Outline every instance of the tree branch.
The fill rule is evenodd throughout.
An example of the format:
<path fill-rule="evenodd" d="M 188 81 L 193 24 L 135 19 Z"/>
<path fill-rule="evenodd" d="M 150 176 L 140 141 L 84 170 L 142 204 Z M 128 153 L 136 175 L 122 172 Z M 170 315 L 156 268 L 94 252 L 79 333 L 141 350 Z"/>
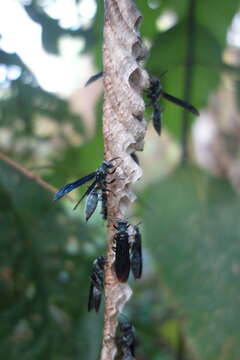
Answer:
<path fill-rule="evenodd" d="M 6 163 L 17 170 L 18 171 L 23 175 L 33 181 L 40 185 L 42 187 L 54 194 L 56 193 L 58 189 L 49 184 L 43 180 L 39 177 L 34 174 L 34 173 L 23 167 L 19 164 L 10 158 L 6 155 L 1 152 L 0 153 L 0 160 L 4 161 Z M 68 197 L 69 199 L 73 201 L 73 200 L 69 195 Z"/>
<path fill-rule="evenodd" d="M 135 198 L 129 187 L 141 177 L 142 170 L 129 154 L 136 151 L 142 151 L 146 129 L 146 122 L 143 117 L 145 105 L 141 95 L 143 90 L 149 87 L 148 73 L 143 69 L 139 63 L 146 55 L 146 51 L 137 29 L 142 17 L 132 0 L 105 0 L 105 13 L 103 59 L 104 67 L 104 107 L 103 124 L 105 155 L 105 159 L 109 160 L 118 157 L 118 165 L 114 176 L 116 180 L 111 186 L 112 193 L 110 192 L 108 198 L 108 259 L 105 271 L 105 307 L 104 330 L 101 360 L 113 360 L 116 353 L 115 338 L 117 323 L 117 317 L 130 297 L 132 292 L 128 284 L 119 282 L 115 274 L 113 265 L 115 256 L 113 249 L 113 240 L 114 234 L 113 223 L 114 219 L 121 219 L 125 217 L 130 204 Z"/>

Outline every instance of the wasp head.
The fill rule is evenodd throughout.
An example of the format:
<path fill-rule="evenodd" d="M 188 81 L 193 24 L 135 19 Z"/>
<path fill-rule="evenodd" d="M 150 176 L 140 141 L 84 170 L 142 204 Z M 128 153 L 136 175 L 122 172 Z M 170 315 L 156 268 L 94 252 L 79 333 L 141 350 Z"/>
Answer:
<path fill-rule="evenodd" d="M 98 262 L 100 266 L 104 266 L 106 262 L 106 256 L 99 256 L 98 258 Z"/>
<path fill-rule="evenodd" d="M 130 225 L 128 222 L 129 221 L 123 220 L 118 220 L 117 223 L 117 229 L 119 232 L 124 231 L 124 232 L 127 231 L 127 230 Z"/>
<path fill-rule="evenodd" d="M 114 167 L 112 163 L 108 161 L 104 160 L 100 166 L 97 170 L 97 173 L 100 174 L 106 175 L 107 174 L 109 169 Z"/>
<path fill-rule="evenodd" d="M 158 91 L 162 89 L 161 82 L 160 84 L 160 79 L 159 79 L 156 77 L 151 77 L 150 80 L 150 90 L 154 91 Z"/>
<path fill-rule="evenodd" d="M 132 326 L 129 322 L 125 321 L 124 322 L 120 322 L 119 325 L 120 330 L 123 332 L 130 331 L 128 330 L 132 329 Z"/>

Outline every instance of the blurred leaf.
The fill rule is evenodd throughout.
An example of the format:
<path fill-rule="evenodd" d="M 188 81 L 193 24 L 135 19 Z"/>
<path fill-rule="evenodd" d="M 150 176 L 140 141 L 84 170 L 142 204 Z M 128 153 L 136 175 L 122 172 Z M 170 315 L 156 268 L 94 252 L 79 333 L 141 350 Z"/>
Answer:
<path fill-rule="evenodd" d="M 32 181 L 24 177 L 14 169 L 2 162 L 0 162 L 0 185 L 1 201 L 0 205 L 1 241 L 0 282 L 2 296 L 0 301 L 1 317 L 0 344 L 0 354 L 4 354 L 4 359 L 12 359 L 17 356 L 23 359 L 48 359 L 52 358 L 65 359 L 69 356 L 79 358 L 80 344 L 78 349 L 75 341 L 79 334 L 89 333 L 90 324 L 79 320 L 86 312 L 86 308 L 89 282 L 88 282 L 90 266 L 97 247 L 93 240 L 93 229 L 80 221 L 69 217 L 58 204 L 53 203 L 51 194 Z M 100 328 L 94 325 L 96 334 L 91 343 L 91 359 L 96 359 L 100 338 Z M 84 347 L 86 352 L 90 351 L 90 346 L 85 343 Z"/>
<path fill-rule="evenodd" d="M 1 127 L 5 127 L 10 128 L 14 139 L 18 137 L 33 136 L 35 124 L 34 121 L 38 115 L 55 120 L 56 123 L 71 123 L 74 129 L 79 133 L 84 134 L 84 129 L 80 117 L 74 114 L 70 111 L 68 101 L 64 100 L 53 94 L 44 90 L 39 86 L 35 77 L 16 54 L 10 54 L 0 51 L 0 64 L 5 65 L 7 69 L 10 65 L 17 65 L 20 69 L 20 76 L 15 80 L 9 81 L 9 87 L 6 91 L 2 90 L 3 94 L 0 99 L 0 113 Z"/>
<path fill-rule="evenodd" d="M 155 259 L 156 265 L 161 273 L 161 280 L 168 290 L 169 300 L 174 302 L 183 318 L 187 332 L 201 359 L 220 359 L 223 355 L 229 360 L 237 360 L 239 356 L 239 331 L 238 300 L 240 296 L 240 291 L 237 285 L 239 276 L 239 239 L 240 227 L 238 219 L 240 208 L 238 196 L 226 182 L 208 177 L 199 171 L 192 169 L 177 170 L 179 171 L 154 186 L 149 192 L 148 200 L 151 205 L 151 211 L 147 212 L 145 217 L 147 238 L 152 240 L 147 243 Z"/>
<path fill-rule="evenodd" d="M 161 2 L 159 1 L 155 1 L 153 2 L 155 6 L 154 5 L 152 9 L 149 5 L 150 1 L 137 1 L 137 4 L 144 18 L 140 26 L 141 32 L 143 35 L 143 37 L 145 37 L 150 40 L 155 36 L 156 32 L 156 21 L 160 14 L 162 9 L 161 8 Z"/>
<path fill-rule="evenodd" d="M 7 53 L 0 49 L 0 64 L 13 65 L 17 65 L 21 67 L 25 66 L 24 65 L 24 64 L 19 57 L 19 56 L 14 53 L 12 54 Z"/>
<path fill-rule="evenodd" d="M 204 0 L 200 2 L 196 0 L 196 10 L 197 22 L 205 27 L 217 40 L 221 45 L 221 47 L 224 47 L 226 42 L 228 28 L 230 24 L 233 17 L 239 9 L 239 4 L 240 6 L 239 0 L 232 0 L 228 2 L 224 0 L 213 0 L 209 2 L 208 0 Z"/>
<path fill-rule="evenodd" d="M 187 25 L 187 21 L 184 20 L 165 32 L 159 33 L 155 39 L 154 45 L 151 51 L 151 55 L 149 59 L 148 64 L 152 71 L 159 71 L 159 69 L 171 70 L 172 67 L 179 66 L 184 66 L 186 63 L 187 41 L 186 43 Z M 221 53 L 222 49 L 219 43 L 209 31 L 203 26 L 196 24 L 195 27 L 195 40 L 192 45 L 194 49 L 194 65 L 198 65 L 210 67 L 216 70 L 221 66 Z M 164 57 L 160 55 L 164 53 Z M 177 52 L 176 49 L 176 43 L 177 45 Z"/>
<path fill-rule="evenodd" d="M 54 19 L 49 16 L 44 12 L 43 8 L 38 5 L 32 4 L 24 6 L 27 13 L 31 18 L 34 21 L 40 24 L 42 28 L 42 39 L 43 45 L 46 51 L 50 53 L 57 54 L 59 53 L 58 43 L 60 38 L 64 35 L 70 35 L 73 37 L 81 37 L 85 39 L 88 48 L 94 44 L 95 40 L 92 33 L 91 28 L 86 30 L 80 28 L 76 30 L 66 29 L 62 28 L 59 24 L 59 21 Z"/>
<path fill-rule="evenodd" d="M 240 5 L 239 0 L 231 0 L 229 3 L 224 0 L 213 0 L 210 2 L 207 0 L 203 0 L 199 1 L 195 0 L 196 10 L 195 14 L 196 18 L 196 23 L 205 27 L 207 31 L 211 33 L 214 38 L 221 44 L 221 47 L 224 47 L 226 40 L 226 34 L 229 26 L 233 17 L 238 10 Z M 176 13 L 179 18 L 179 22 L 187 18 L 190 1 L 188 0 L 184 0 L 180 1 L 176 0 L 165 0 L 160 2 L 163 12 L 166 10 L 171 10 Z"/>
<path fill-rule="evenodd" d="M 61 186 L 65 183 L 75 179 L 83 176 L 95 170 L 100 164 L 103 160 L 104 156 L 104 152 L 102 130 L 102 100 L 100 100 L 97 107 L 96 122 L 96 133 L 94 137 L 85 142 L 80 146 L 72 146 L 69 144 L 60 155 L 58 158 L 53 160 L 54 170 L 55 168 L 54 174 L 52 174 L 46 179 L 51 183 L 57 186 Z"/>

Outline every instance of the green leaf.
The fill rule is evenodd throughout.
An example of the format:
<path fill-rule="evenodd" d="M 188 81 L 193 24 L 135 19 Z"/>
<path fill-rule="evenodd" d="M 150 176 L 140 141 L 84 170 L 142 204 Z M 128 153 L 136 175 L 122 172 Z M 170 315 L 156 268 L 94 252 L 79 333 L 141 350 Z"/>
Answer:
<path fill-rule="evenodd" d="M 195 19 L 196 23 L 200 24 L 208 30 L 212 35 L 220 43 L 222 48 L 225 46 L 226 40 L 226 36 L 228 28 L 229 27 L 233 17 L 237 12 L 239 8 L 239 0 L 230 0 L 228 3 L 224 0 L 214 0 L 210 1 L 206 0 L 199 1 L 195 1 Z M 176 0 L 162 0 L 162 10 L 171 10 L 175 12 L 179 18 L 179 22 L 188 16 L 188 12 L 190 1 L 188 0 L 184 0 L 180 1 Z"/>
<path fill-rule="evenodd" d="M 155 7 L 151 8 L 149 5 L 149 1 L 137 1 L 137 5 L 143 16 L 143 20 L 141 23 L 140 28 L 142 36 L 145 37 L 150 40 L 155 36 L 156 32 L 156 21 L 159 16 L 161 13 L 161 3 L 158 1 L 154 1 Z"/>
<path fill-rule="evenodd" d="M 187 40 L 186 42 L 188 28 L 186 19 L 165 32 L 159 33 L 155 39 L 154 43 L 148 63 L 148 65 L 151 69 L 151 71 L 159 71 L 159 68 L 163 69 L 170 70 L 175 66 L 186 66 Z M 219 68 L 221 65 L 221 53 L 222 49 L 216 38 L 204 27 L 198 24 L 195 24 L 195 36 L 193 45 L 191 44 L 194 50 L 194 57 L 193 61 L 194 65 L 199 65 L 214 68 Z"/>
<path fill-rule="evenodd" d="M 239 0 L 231 0 L 227 2 L 224 0 L 214 0 L 210 1 L 204 0 L 200 2 L 196 1 L 196 12 L 197 22 L 207 28 L 217 40 L 223 48 L 226 42 L 227 34 L 228 27 L 229 27 L 233 17 L 239 9 Z"/>
<path fill-rule="evenodd" d="M 0 274 L 1 297 L 0 302 L 1 317 L 0 342 L 0 353 L 8 360 L 19 357 L 24 360 L 33 359 L 46 359 L 50 357 L 62 360 L 68 357 L 79 358 L 83 348 L 87 354 L 91 350 L 90 360 L 96 359 L 100 338 L 100 327 L 80 320 L 86 314 L 87 300 L 89 285 L 89 275 L 92 261 L 101 248 L 95 244 L 93 236 L 94 228 L 69 215 L 61 208 L 60 204 L 52 202 L 52 195 L 33 181 L 25 177 L 18 171 L 1 161 L 0 166 L 0 243 L 1 247 Z M 91 333 L 93 325 L 96 336 L 92 338 L 91 343 L 77 346 L 75 340 L 83 334 Z"/>
<path fill-rule="evenodd" d="M 60 26 L 60 22 L 58 19 L 54 19 L 46 14 L 44 10 L 44 6 L 37 4 L 32 3 L 32 4 L 23 6 L 27 13 L 32 20 L 40 24 L 42 28 L 42 40 L 43 46 L 46 51 L 57 55 L 59 52 L 59 48 L 58 44 L 61 37 L 65 35 L 82 38 L 86 41 L 86 48 L 90 47 L 94 44 L 96 39 L 94 38 L 91 27 L 90 29 L 77 28 L 79 29 L 74 30 L 70 28 L 64 28 Z"/>
<path fill-rule="evenodd" d="M 151 251 L 161 275 L 161 281 L 167 289 L 169 301 L 173 302 L 182 316 L 184 325 L 194 347 L 201 359 L 206 360 L 212 360 L 219 359 L 224 356 L 229 360 L 237 360 L 239 356 L 239 320 L 238 301 L 240 294 L 238 283 L 240 269 L 239 264 L 239 235 L 240 231 L 239 214 L 240 208 L 238 196 L 226 182 L 218 179 L 211 178 L 195 169 L 177 170 L 173 175 L 158 183 L 149 193 L 148 201 L 151 205 L 151 211 L 146 212 L 145 217 L 147 239 L 146 243 Z"/>

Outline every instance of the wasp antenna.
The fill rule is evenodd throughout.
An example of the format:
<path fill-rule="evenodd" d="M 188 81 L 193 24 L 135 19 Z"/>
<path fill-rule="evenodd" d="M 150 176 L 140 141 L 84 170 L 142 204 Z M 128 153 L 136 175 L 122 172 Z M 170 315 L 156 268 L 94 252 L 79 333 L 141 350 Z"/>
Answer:
<path fill-rule="evenodd" d="M 160 78 L 165 75 L 168 71 L 169 70 L 167 70 L 163 71 L 160 75 Z"/>
<path fill-rule="evenodd" d="M 111 162 L 117 159 L 120 159 L 120 157 L 117 157 L 113 158 L 107 161 Z"/>
<path fill-rule="evenodd" d="M 127 217 L 125 218 L 127 219 L 131 219 L 129 218 L 137 217 L 137 215 L 132 215 Z"/>
<path fill-rule="evenodd" d="M 89 78 L 84 87 L 86 87 L 100 78 L 104 76 L 102 75 L 105 73 L 101 72 L 99 73 L 94 75 Z"/>

